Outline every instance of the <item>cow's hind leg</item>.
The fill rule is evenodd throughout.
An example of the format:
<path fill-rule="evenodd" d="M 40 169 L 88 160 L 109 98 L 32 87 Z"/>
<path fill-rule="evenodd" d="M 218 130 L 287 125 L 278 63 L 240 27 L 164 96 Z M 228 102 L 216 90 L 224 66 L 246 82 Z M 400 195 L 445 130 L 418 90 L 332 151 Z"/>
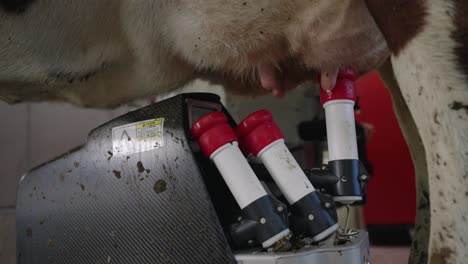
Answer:
<path fill-rule="evenodd" d="M 426 263 L 429 245 L 430 223 L 430 209 L 428 176 L 425 149 L 413 118 L 404 99 L 394 75 L 390 59 L 378 70 L 381 77 L 385 83 L 391 95 L 395 113 L 410 151 L 413 160 L 416 178 L 416 193 L 417 205 L 415 229 L 415 234 L 413 239 L 410 259 L 410 263 Z"/>
<path fill-rule="evenodd" d="M 452 5 L 455 1 L 435 1 L 427 1 L 428 13 L 427 24 L 424 30 L 408 43 L 406 47 L 397 55 L 392 57 L 392 66 L 404 99 L 413 118 L 424 146 L 428 170 L 427 179 L 429 184 L 430 216 L 430 230 L 428 259 L 430 263 L 467 263 L 468 255 L 468 115 L 468 76 L 463 71 L 456 51 L 460 44 L 453 39 L 453 34 L 456 30 L 452 15 L 457 9 Z M 425 176 L 417 173 L 418 178 Z"/>

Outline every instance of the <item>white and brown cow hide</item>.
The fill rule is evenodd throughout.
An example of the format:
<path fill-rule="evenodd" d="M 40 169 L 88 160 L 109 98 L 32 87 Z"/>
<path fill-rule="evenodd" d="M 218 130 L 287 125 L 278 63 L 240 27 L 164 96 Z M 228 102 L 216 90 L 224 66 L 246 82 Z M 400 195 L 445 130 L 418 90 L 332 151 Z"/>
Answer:
<path fill-rule="evenodd" d="M 391 61 L 381 68 L 381 75 L 386 82 L 391 92 L 396 112 L 412 154 L 416 170 L 417 202 L 416 236 L 412 246 L 411 263 L 467 263 L 468 253 L 468 82 L 468 2 L 455 0 L 447 1 L 432 0 L 428 1 L 419 0 L 415 1 L 397 0 L 393 1 L 367 0 L 368 6 L 376 21 L 384 34 L 392 54 Z"/>
<path fill-rule="evenodd" d="M 458 0 L 65 0 L 0 0 L 0 99 L 11 103 L 24 101 L 59 100 L 89 107 L 113 107 L 133 99 L 174 90 L 200 77 L 222 85 L 232 93 L 254 95 L 270 92 L 279 97 L 305 80 L 313 79 L 316 72 L 321 73 L 322 87 L 332 88 L 339 67 L 352 66 L 364 73 L 376 68 L 390 56 L 391 60 L 382 65 L 381 72 L 392 94 L 396 111 L 414 159 L 417 178 L 418 207 L 416 233 L 410 263 L 466 263 L 468 251 L 468 75 L 468 1 Z"/>

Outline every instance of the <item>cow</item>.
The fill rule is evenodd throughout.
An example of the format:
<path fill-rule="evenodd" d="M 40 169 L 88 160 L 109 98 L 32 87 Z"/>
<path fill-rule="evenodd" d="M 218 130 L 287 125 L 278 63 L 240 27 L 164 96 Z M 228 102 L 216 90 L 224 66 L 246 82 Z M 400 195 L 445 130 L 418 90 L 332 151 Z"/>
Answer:
<path fill-rule="evenodd" d="M 259 95 L 270 93 L 281 98 L 289 90 L 320 75 L 321 87 L 332 90 L 339 68 L 353 66 L 361 75 L 377 68 L 389 88 L 396 113 L 414 160 L 417 186 L 417 209 L 415 235 L 410 258 L 410 263 L 464 263 L 468 256 L 468 121 L 468 11 L 468 2 L 459 0 L 203 0 L 0 0 L 0 99 L 10 103 L 29 101 L 65 101 L 85 107 L 111 108 L 134 99 L 172 91 L 200 78 L 224 86 L 227 92 L 244 95 Z"/>
<path fill-rule="evenodd" d="M 465 263 L 468 256 L 468 214 L 468 61 L 468 2 L 455 0 L 442 1 L 434 0 L 395 1 L 366 0 L 367 6 L 386 39 L 392 57 L 379 70 L 391 93 L 396 114 L 409 147 L 415 165 L 417 197 L 416 230 L 413 242 L 410 263 Z"/>

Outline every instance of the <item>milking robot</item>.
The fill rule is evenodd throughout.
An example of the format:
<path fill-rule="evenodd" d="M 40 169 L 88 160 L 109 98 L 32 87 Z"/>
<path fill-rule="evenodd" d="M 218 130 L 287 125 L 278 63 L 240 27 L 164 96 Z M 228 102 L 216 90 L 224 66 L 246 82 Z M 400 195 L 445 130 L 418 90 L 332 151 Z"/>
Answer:
<path fill-rule="evenodd" d="M 182 94 L 123 115 L 91 131 L 86 144 L 32 170 L 21 178 L 18 189 L 17 216 L 17 263 L 33 264 L 48 263 L 226 263 L 259 264 L 288 263 L 370 263 L 368 235 L 364 230 L 353 230 L 337 224 L 337 206 L 349 206 L 362 200 L 368 175 L 358 156 L 354 115 L 356 73 L 350 68 L 340 71 L 335 88 L 328 92 L 321 89 L 320 100 L 325 112 L 329 159 L 327 164 L 316 168 L 302 168 L 286 146 L 283 134 L 269 111 L 261 110 L 252 113 L 237 124 L 215 94 L 197 93 Z"/>

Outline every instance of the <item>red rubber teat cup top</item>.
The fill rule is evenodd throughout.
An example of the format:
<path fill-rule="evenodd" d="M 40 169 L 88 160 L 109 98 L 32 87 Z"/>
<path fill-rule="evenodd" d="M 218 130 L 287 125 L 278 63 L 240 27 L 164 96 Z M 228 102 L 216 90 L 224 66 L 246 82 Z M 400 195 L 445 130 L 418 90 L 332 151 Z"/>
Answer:
<path fill-rule="evenodd" d="M 281 131 L 274 121 L 272 115 L 269 111 L 265 110 L 260 110 L 251 114 L 239 123 L 239 124 L 236 128 L 236 133 L 239 139 L 239 143 L 244 152 L 251 153 L 256 156 L 264 148 L 269 145 L 273 142 L 279 139 L 283 139 L 284 137 Z"/>
<path fill-rule="evenodd" d="M 202 151 L 207 157 L 211 157 L 212 154 L 221 147 L 230 142 L 237 141 L 237 138 L 234 131 L 228 123 L 228 120 L 224 113 L 220 112 L 213 112 L 203 116 L 194 123 L 191 128 L 191 133 L 193 138 L 197 140 Z"/>
<path fill-rule="evenodd" d="M 356 72 L 352 67 L 348 67 L 340 70 L 339 74 L 338 74 L 335 87 L 330 91 L 328 92 L 321 88 L 320 89 L 320 101 L 322 105 L 323 105 L 329 101 L 334 100 L 351 100 L 356 102 L 356 98 L 355 83 L 357 76 Z"/>

